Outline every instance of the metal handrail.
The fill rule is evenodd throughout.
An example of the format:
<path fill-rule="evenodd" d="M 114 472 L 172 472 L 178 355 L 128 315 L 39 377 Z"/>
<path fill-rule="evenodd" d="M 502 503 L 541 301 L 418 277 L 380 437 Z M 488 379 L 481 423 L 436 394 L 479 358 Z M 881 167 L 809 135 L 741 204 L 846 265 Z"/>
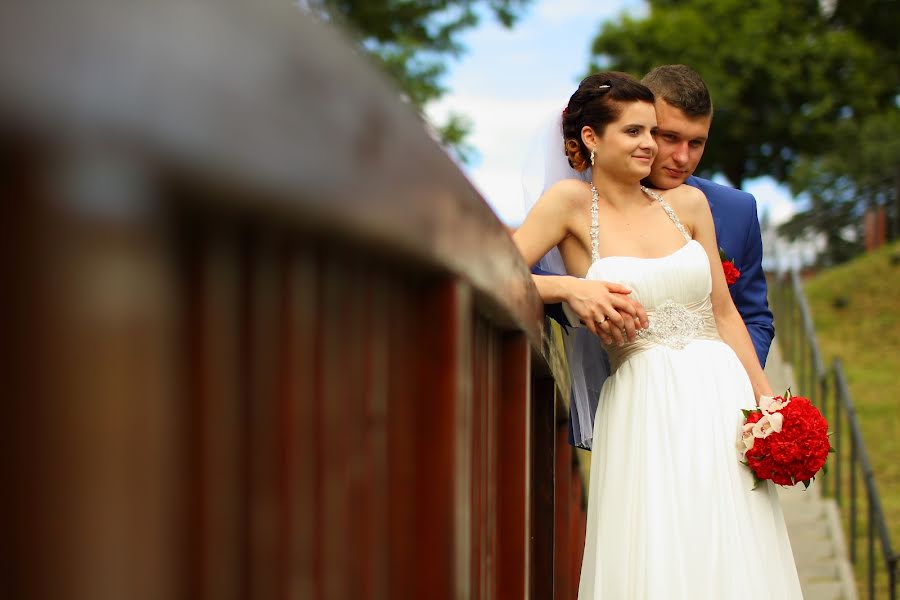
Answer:
<path fill-rule="evenodd" d="M 795 370 L 797 383 L 803 386 L 804 393 L 821 411 L 833 428 L 833 443 L 837 452 L 834 471 L 822 477 L 822 493 L 833 497 L 842 512 L 847 512 L 850 544 L 850 560 L 854 566 L 858 563 L 857 534 L 860 512 L 857 481 L 861 478 L 866 500 L 866 546 L 867 550 L 866 587 L 870 600 L 875 598 L 876 569 L 875 542 L 876 531 L 880 541 L 881 555 L 886 572 L 890 600 L 896 600 L 900 554 L 894 552 L 881 501 L 841 360 L 836 357 L 830 367 L 825 367 L 815 332 L 814 323 L 798 271 L 793 268 L 772 287 L 773 309 L 779 322 L 779 329 L 785 332 L 783 351 Z M 845 449 L 845 425 L 849 433 L 850 450 L 847 499 L 843 485 L 842 466 Z M 829 403 L 829 390 L 834 401 Z"/>

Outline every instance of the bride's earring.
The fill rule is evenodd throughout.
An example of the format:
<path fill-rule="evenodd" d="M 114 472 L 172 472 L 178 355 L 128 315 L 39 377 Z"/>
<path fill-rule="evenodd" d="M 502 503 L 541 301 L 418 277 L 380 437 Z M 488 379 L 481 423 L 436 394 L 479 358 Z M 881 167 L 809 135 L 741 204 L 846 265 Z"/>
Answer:
<path fill-rule="evenodd" d="M 590 162 L 593 167 L 595 163 L 595 153 L 594 149 L 592 149 L 590 155 Z"/>

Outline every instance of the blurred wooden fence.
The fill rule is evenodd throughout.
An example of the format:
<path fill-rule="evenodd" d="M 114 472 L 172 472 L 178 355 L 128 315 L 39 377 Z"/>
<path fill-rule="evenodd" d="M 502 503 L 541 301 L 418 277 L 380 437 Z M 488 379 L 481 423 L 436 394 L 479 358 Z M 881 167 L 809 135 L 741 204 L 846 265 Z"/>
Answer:
<path fill-rule="evenodd" d="M 542 322 L 541 307 L 530 277 L 501 223 L 397 96 L 348 45 L 285 2 L 35 2 L 0 5 L 0 147 L 3 200 L 0 313 L 4 384 L 2 531 L 5 599 L 458 598 L 575 597 L 583 533 L 582 488 L 565 437 L 567 384 Z"/>

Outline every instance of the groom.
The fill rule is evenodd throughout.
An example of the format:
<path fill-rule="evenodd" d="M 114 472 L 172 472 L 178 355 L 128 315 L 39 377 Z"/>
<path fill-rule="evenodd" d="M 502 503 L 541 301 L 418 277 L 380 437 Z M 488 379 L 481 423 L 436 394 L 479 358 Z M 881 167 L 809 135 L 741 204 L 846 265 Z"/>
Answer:
<path fill-rule="evenodd" d="M 659 148 L 648 179 L 651 186 L 665 191 L 686 183 L 701 190 L 707 197 L 713 217 L 718 245 L 741 273 L 730 289 L 733 300 L 746 325 L 761 365 L 764 365 L 774 334 L 773 318 L 767 304 L 767 287 L 762 266 L 762 244 L 755 199 L 751 194 L 693 176 L 703 154 L 713 116 L 712 103 L 706 85 L 695 71 L 683 65 L 665 65 L 652 70 L 641 81 L 654 92 L 658 126 L 654 136 Z M 547 314 L 565 326 L 570 326 L 575 319 L 590 319 L 590 315 L 580 315 L 569 305 L 546 305 Z M 552 274 L 535 270 L 536 275 Z M 573 440 L 570 419 L 570 443 Z M 567 320 L 566 313 L 574 318 Z"/>
<path fill-rule="evenodd" d="M 684 183 L 700 189 L 707 197 L 713 217 L 717 240 L 726 257 L 733 260 L 741 275 L 730 288 L 733 300 L 746 325 L 761 365 L 765 366 L 766 359 L 774 334 L 773 318 L 767 303 L 767 286 L 762 267 L 762 244 L 755 199 L 751 194 L 692 175 L 702 158 L 713 115 L 712 103 L 706 85 L 696 72 L 684 65 L 665 65 L 652 70 L 641 81 L 655 93 L 658 128 L 654 136 L 659 148 L 649 176 L 650 184 L 659 189 L 672 189 Z"/>

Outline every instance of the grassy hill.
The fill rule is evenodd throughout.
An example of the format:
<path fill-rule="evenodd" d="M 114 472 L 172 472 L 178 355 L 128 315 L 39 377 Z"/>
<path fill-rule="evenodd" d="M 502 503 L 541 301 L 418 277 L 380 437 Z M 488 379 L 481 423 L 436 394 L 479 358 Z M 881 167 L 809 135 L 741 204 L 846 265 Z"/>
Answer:
<path fill-rule="evenodd" d="M 836 356 L 842 360 L 885 511 L 895 553 L 900 547 L 900 243 L 893 243 L 854 260 L 819 274 L 804 283 L 805 291 L 814 318 L 818 340 L 827 366 Z M 865 559 L 865 541 L 860 539 L 859 553 Z M 876 555 L 880 557 L 880 548 L 876 543 Z M 849 454 L 849 439 L 844 446 Z"/>

